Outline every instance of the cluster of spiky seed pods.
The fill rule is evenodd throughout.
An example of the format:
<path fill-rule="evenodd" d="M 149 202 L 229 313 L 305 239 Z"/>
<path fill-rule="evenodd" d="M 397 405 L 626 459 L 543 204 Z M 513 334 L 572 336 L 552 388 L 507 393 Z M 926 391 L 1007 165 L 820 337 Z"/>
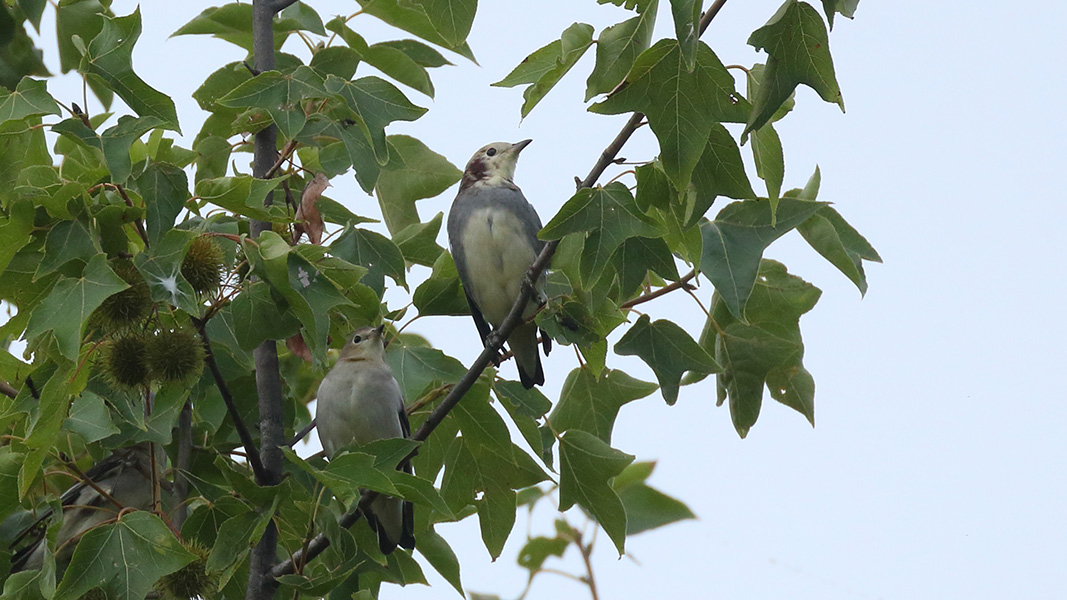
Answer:
<path fill-rule="evenodd" d="M 109 339 L 103 346 L 101 356 L 105 373 L 115 385 L 129 388 L 140 387 L 152 383 L 189 383 L 200 376 L 204 363 L 204 348 L 196 334 L 188 327 L 163 328 L 152 324 L 150 320 L 155 306 L 149 287 L 141 273 L 129 259 L 113 259 L 111 266 L 115 273 L 127 283 L 130 287 L 107 298 L 94 313 L 94 322 Z M 181 266 L 181 274 L 197 294 L 202 296 L 213 292 L 218 288 L 223 264 L 223 251 L 211 237 L 200 236 L 191 241 Z"/>

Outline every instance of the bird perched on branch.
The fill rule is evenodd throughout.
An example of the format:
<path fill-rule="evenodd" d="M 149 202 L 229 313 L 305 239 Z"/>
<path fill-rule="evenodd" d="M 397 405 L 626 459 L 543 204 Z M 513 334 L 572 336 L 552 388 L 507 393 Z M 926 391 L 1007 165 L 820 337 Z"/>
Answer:
<path fill-rule="evenodd" d="M 399 386 L 384 358 L 383 325 L 375 328 L 368 327 L 357 329 L 342 348 L 338 361 L 318 387 L 316 418 L 318 433 L 327 455 L 331 458 L 343 447 L 354 443 L 362 445 L 381 439 L 410 437 L 410 426 Z M 378 536 L 380 550 L 387 555 L 399 545 L 410 550 L 415 545 L 412 503 L 380 495 L 373 502 L 366 515 L 368 523 Z M 407 473 L 413 472 L 409 463 L 402 466 Z"/>
<path fill-rule="evenodd" d="M 520 291 L 524 275 L 545 244 L 536 236 L 542 226 L 539 216 L 513 180 L 519 153 L 533 140 L 525 140 L 514 144 L 497 142 L 479 149 L 467 164 L 458 193 L 451 207 L 447 227 L 451 251 L 475 322 L 484 343 L 488 343 L 492 328 L 499 327 L 509 313 Z M 521 382 L 527 389 L 544 383 L 544 374 L 537 346 L 537 326 L 531 322 L 524 322 L 512 331 L 507 342 L 515 357 Z M 529 320 L 545 301 L 543 290 L 545 275 L 543 271 L 535 285 L 535 297 L 530 300 L 521 317 Z M 551 339 L 542 331 L 545 355 L 551 350 Z"/>
<path fill-rule="evenodd" d="M 129 447 L 116 450 L 84 473 L 84 479 L 71 487 L 60 498 L 63 509 L 62 521 L 56 541 L 56 563 L 61 571 L 69 561 L 80 536 L 93 527 L 115 519 L 123 508 L 153 510 L 153 489 L 151 451 L 148 442 Z M 14 546 L 21 544 L 28 538 L 33 538 L 31 542 L 16 550 L 12 557 L 12 572 L 41 568 L 44 556 L 45 525 L 53 513 L 49 510 L 15 540 Z"/>

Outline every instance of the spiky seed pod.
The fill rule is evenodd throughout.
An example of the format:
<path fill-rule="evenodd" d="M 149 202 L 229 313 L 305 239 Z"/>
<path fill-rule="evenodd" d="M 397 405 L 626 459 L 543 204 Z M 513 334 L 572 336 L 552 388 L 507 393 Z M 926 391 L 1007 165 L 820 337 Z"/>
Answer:
<path fill-rule="evenodd" d="M 150 312 L 153 305 L 148 285 L 133 263 L 127 259 L 118 259 L 111 262 L 111 266 L 117 275 L 127 283 L 130 287 L 105 299 L 95 312 L 99 321 L 105 328 L 120 329 L 129 327 L 139 324 Z"/>
<path fill-rule="evenodd" d="M 212 238 L 200 236 L 192 241 L 182 262 L 181 273 L 195 291 L 202 294 L 213 292 L 218 287 L 223 259 L 223 253 L 221 248 Z"/>
<path fill-rule="evenodd" d="M 208 549 L 196 542 L 183 542 L 184 548 L 196 556 L 195 560 L 177 571 L 161 578 L 156 586 L 162 593 L 162 597 L 167 600 L 187 600 L 198 597 L 206 599 L 216 598 L 217 578 L 208 574 L 206 570 L 206 564 L 209 553 Z"/>
<path fill-rule="evenodd" d="M 199 339 L 192 332 L 185 330 L 159 332 L 148 341 L 147 355 L 148 369 L 152 379 L 161 383 L 176 382 L 191 382 L 200 376 L 204 365 L 204 349 Z"/>
<path fill-rule="evenodd" d="M 139 335 L 126 335 L 114 339 L 106 344 L 103 351 L 104 370 L 109 379 L 118 386 L 130 388 L 138 387 L 147 383 L 149 376 L 149 367 L 146 359 L 147 351 L 147 344 L 145 338 Z"/>

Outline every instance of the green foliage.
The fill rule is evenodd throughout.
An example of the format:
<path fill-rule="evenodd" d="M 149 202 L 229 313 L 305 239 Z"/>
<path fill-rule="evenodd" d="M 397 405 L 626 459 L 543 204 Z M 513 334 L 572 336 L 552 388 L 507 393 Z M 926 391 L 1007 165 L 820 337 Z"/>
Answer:
<path fill-rule="evenodd" d="M 594 550 L 591 531 L 601 527 L 621 555 L 629 536 L 695 517 L 685 504 L 648 484 L 654 467 L 611 445 L 619 412 L 658 390 L 669 406 L 692 392 L 684 386 L 712 376 L 742 438 L 757 421 L 764 393 L 814 422 L 814 377 L 804 367 L 800 317 L 814 308 L 822 292 L 763 255 L 770 244 L 793 229 L 865 294 L 864 261 L 881 261 L 873 246 L 843 218 L 849 208 L 816 200 L 822 176 L 818 169 L 803 189 L 785 191 L 785 150 L 774 123 L 798 112 L 794 90 L 801 83 L 843 107 L 822 14 L 806 2 L 789 0 L 748 42 L 767 55 L 764 63 L 728 69 L 699 35 L 703 3 L 690 0 L 600 0 L 630 10 L 623 21 L 602 27 L 576 22 L 548 43 L 515 37 L 529 55 L 494 86 L 525 86 L 520 115 L 525 118 L 569 72 L 587 64 L 585 99 L 593 116 L 642 112 L 659 147 L 631 172 L 575 193 L 539 232 L 542 240 L 558 242 L 536 324 L 558 345 L 574 345 L 579 356 L 557 399 L 486 370 L 425 441 L 385 440 L 337 454 L 330 462 L 285 450 L 282 483 L 264 487 L 232 452 L 245 444 L 234 418 L 260 424 L 255 347 L 277 341 L 284 435 L 290 437 L 310 422 L 309 401 L 343 341 L 355 326 L 389 324 L 388 359 L 417 430 L 465 374 L 467 367 L 411 331 L 469 311 L 455 263 L 440 238 L 444 213 L 420 214 L 417 202 L 449 193 L 463 172 L 417 137 L 394 132 L 400 122 L 412 133 L 427 110 L 407 97 L 412 90 L 433 98 L 435 69 L 453 64 L 442 52 L 475 58 L 467 40 L 477 10 L 476 0 L 359 0 L 359 14 L 322 21 L 314 2 L 294 3 L 273 18 L 274 47 L 297 35 L 309 42 L 256 75 L 241 61 L 219 66 L 191 95 L 208 115 L 189 149 L 167 136 L 180 128 L 173 101 L 154 87 L 161 75 L 135 72 L 131 56 L 141 30 L 141 12 L 115 16 L 106 0 L 64 0 L 55 5 L 23 0 L 0 7 L 0 120 L 0 299 L 16 309 L 0 329 L 0 340 L 25 339 L 22 358 L 0 345 L 0 380 L 18 393 L 0 398 L 0 516 L 17 520 L 58 501 L 56 471 L 85 470 L 115 449 L 150 440 L 173 469 L 156 472 L 165 481 L 179 470 L 191 484 L 182 536 L 203 546 L 190 553 L 161 519 L 145 510 L 124 513 L 81 536 L 66 574 L 56 572 L 54 525 L 42 573 L 9 576 L 4 593 L 77 598 L 89 593 L 114 597 L 244 596 L 251 550 L 273 522 L 283 554 L 306 546 L 308 533 L 326 533 L 332 545 L 300 570 L 277 578 L 281 595 L 375 598 L 382 583 L 425 582 L 420 565 L 405 550 L 382 556 L 365 521 L 345 530 L 337 520 L 369 489 L 414 503 L 417 551 L 461 594 L 460 562 L 437 526 L 476 515 L 487 552 L 497 559 L 514 533 L 518 510 L 551 499 L 561 509 L 553 531 L 528 535 L 517 557 L 532 578 L 573 547 L 585 557 Z M 55 10 L 60 71 L 77 71 L 107 108 L 116 94 L 132 114 L 68 115 L 50 94 L 25 24 L 38 28 L 45 10 Z M 212 36 L 252 51 L 252 4 L 236 2 L 206 9 L 174 34 Z M 711 303 L 699 338 L 655 299 L 684 292 Z M 240 171 L 253 149 L 252 136 L 276 130 L 279 159 L 267 180 Z M 349 177 L 378 202 L 343 204 L 322 190 L 300 194 L 307 183 Z M 368 16 L 390 25 L 396 38 L 370 44 L 363 36 Z M 854 14 L 858 0 L 822 1 L 826 20 Z M 638 356 L 650 372 L 645 381 L 620 369 L 620 356 Z M 765 197 L 754 190 L 740 146 L 748 141 Z M 653 25 L 669 5 L 674 30 L 656 41 Z M 188 465 L 176 466 L 181 435 L 195 441 Z M 323 245 L 293 233 L 313 223 L 325 230 Z M 190 430 L 175 430 L 184 406 L 189 406 Z M 412 475 L 395 469 L 414 450 Z M 583 515 L 596 524 L 589 531 L 570 522 Z M 259 428 L 245 426 L 253 444 L 263 443 Z M 595 45 L 595 60 L 579 61 Z"/>

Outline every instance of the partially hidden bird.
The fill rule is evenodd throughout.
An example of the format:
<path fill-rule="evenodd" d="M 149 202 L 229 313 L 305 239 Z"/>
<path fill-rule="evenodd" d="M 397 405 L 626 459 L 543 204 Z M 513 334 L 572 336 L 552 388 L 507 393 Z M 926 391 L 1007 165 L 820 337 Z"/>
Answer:
<path fill-rule="evenodd" d="M 148 442 L 118 449 L 85 471 L 83 480 L 72 486 L 61 496 L 60 501 L 63 508 L 62 521 L 56 540 L 56 563 L 61 572 L 69 562 L 80 536 L 90 529 L 115 519 L 123 509 L 153 510 L 153 490 L 151 452 Z M 45 525 L 53 513 L 49 510 L 17 537 L 14 546 L 20 546 L 11 556 L 12 571 L 39 569 L 43 565 Z M 163 498 L 167 500 L 167 483 L 161 481 Z"/>
<path fill-rule="evenodd" d="M 525 140 L 514 144 L 499 142 L 487 145 L 477 151 L 467 163 L 457 196 L 452 204 L 447 225 L 450 247 L 472 316 L 484 343 L 488 343 L 492 328 L 499 327 L 509 313 L 520 291 L 523 277 L 545 245 L 536 235 L 542 227 L 539 215 L 513 180 L 519 153 L 533 140 Z M 524 321 L 510 333 L 507 343 L 515 358 L 522 385 L 528 389 L 545 381 L 537 339 L 538 327 L 529 320 L 545 302 L 544 287 L 546 276 L 543 271 L 535 284 L 535 297 L 530 299 L 522 315 Z M 551 350 L 551 339 L 542 331 L 545 355 Z"/>
<path fill-rule="evenodd" d="M 384 326 L 364 327 L 353 332 L 342 349 L 336 364 L 327 374 L 318 388 L 316 416 L 318 435 L 328 457 L 333 458 L 343 447 L 353 444 L 363 445 L 381 439 L 410 437 L 410 427 L 400 388 L 385 360 L 385 347 L 383 339 Z M 373 501 L 366 515 L 368 523 L 377 534 L 380 550 L 388 555 L 399 545 L 411 551 L 415 545 L 412 503 L 382 495 Z M 405 463 L 402 468 L 409 473 L 413 472 L 410 463 Z"/>

